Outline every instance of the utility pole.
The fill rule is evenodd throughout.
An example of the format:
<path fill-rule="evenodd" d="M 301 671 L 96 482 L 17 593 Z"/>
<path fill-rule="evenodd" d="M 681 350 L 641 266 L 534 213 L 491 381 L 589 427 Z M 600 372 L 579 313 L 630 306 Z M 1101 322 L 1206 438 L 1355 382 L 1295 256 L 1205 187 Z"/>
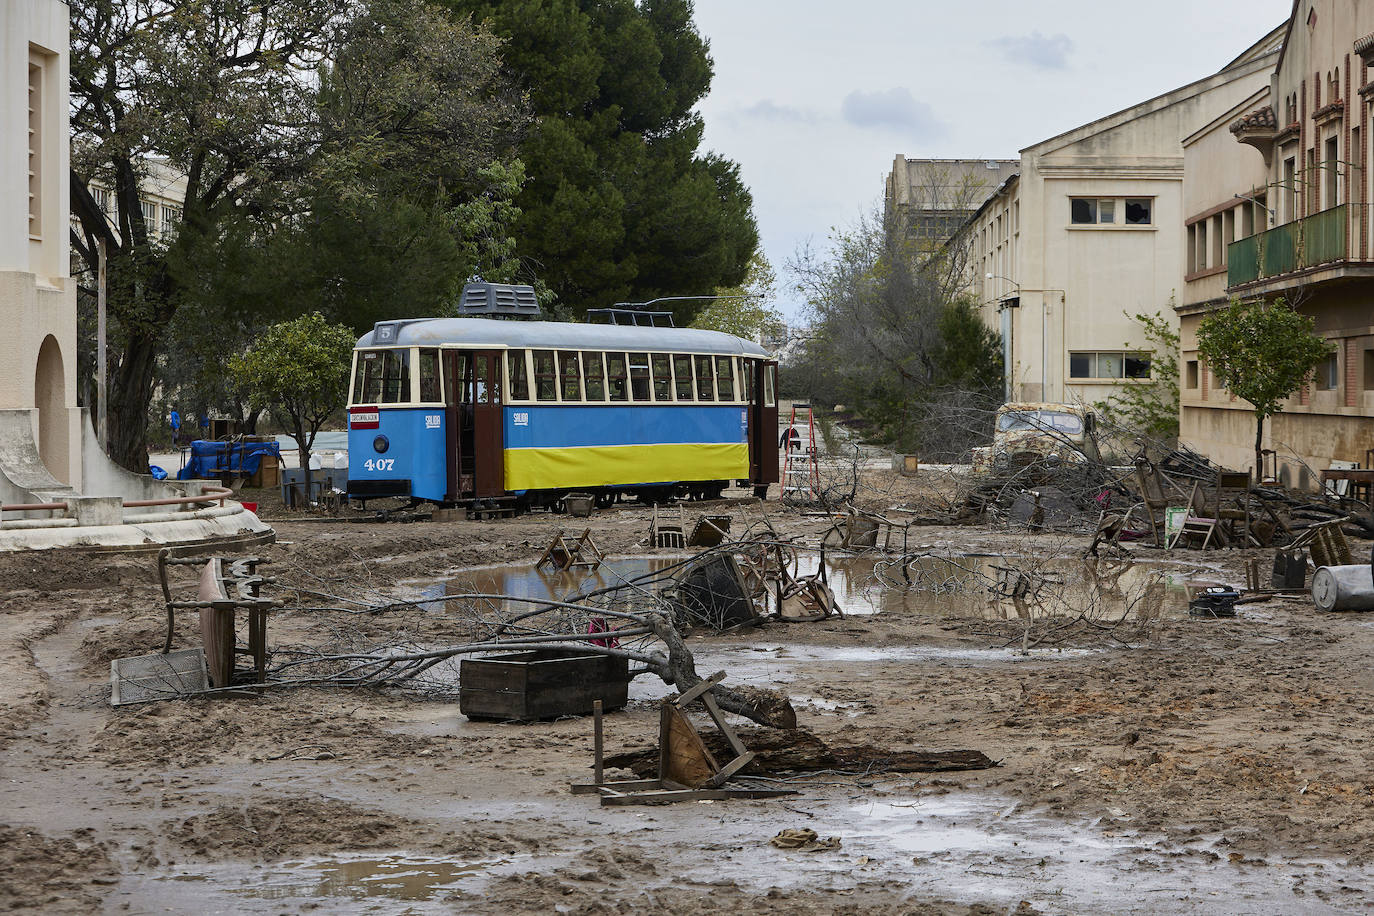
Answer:
<path fill-rule="evenodd" d="M 107 254 L 106 241 L 102 236 L 98 241 L 97 335 L 97 380 L 98 416 L 97 434 L 102 451 L 108 451 L 107 400 L 107 365 L 106 342 L 107 335 L 106 314 L 107 280 Z"/>

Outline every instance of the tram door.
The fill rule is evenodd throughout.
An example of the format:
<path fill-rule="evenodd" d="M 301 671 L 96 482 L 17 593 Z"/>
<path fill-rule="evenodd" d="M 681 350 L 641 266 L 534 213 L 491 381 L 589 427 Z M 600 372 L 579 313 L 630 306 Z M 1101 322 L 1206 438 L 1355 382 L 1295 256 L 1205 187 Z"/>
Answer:
<path fill-rule="evenodd" d="M 776 395 L 777 362 L 758 360 L 749 360 L 751 377 L 749 404 L 749 437 L 750 481 L 758 486 L 779 482 L 779 457 L 774 438 L 778 435 L 778 411 Z"/>
<path fill-rule="evenodd" d="M 502 351 L 480 350 L 471 352 L 473 387 L 473 445 L 476 497 L 487 498 L 504 495 L 504 448 L 502 370 Z"/>
<path fill-rule="evenodd" d="M 448 476 L 449 498 L 453 500 L 499 496 L 504 493 L 501 358 L 498 351 L 475 351 L 443 350 L 447 422 Z"/>
<path fill-rule="evenodd" d="M 473 487 L 472 447 L 473 437 L 473 411 L 468 393 L 471 388 L 471 361 L 469 353 L 446 349 L 442 351 L 444 387 L 448 501 L 456 501 L 471 495 Z"/>

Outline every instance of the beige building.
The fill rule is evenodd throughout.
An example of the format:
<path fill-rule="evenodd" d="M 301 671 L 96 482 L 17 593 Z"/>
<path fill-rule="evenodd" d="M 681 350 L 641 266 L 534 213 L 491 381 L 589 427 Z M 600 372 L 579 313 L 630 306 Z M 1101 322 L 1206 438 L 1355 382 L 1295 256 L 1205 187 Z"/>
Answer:
<path fill-rule="evenodd" d="M 139 177 L 139 199 L 141 212 L 151 241 L 166 243 L 182 219 L 187 181 L 185 175 L 161 158 L 149 156 L 141 160 L 142 173 Z M 117 236 L 120 231 L 116 221 L 117 214 L 111 189 L 98 178 L 88 181 L 88 189 Z M 72 222 L 74 227 L 80 227 L 73 215 Z"/>
<path fill-rule="evenodd" d="M 0 441 L 0 449 L 16 448 L 19 440 L 38 443 L 37 453 L 13 457 L 14 475 L 36 484 L 72 485 L 80 483 L 80 414 L 76 399 L 76 327 L 75 288 L 68 276 L 68 146 L 66 141 L 68 97 L 68 6 L 55 0 L 6 0 L 0 8 L 0 153 L 0 306 L 6 331 L 0 338 Z M 0 501 L 9 502 L 24 493 L 4 475 L 0 475 Z"/>
<path fill-rule="evenodd" d="M 949 239 L 979 206 L 1005 181 L 1017 172 L 1020 166 L 1019 160 L 910 159 L 898 153 L 891 170 L 885 178 L 884 209 L 885 220 L 898 220 L 907 237 L 938 245 Z"/>
<path fill-rule="evenodd" d="M 1283 31 L 1284 45 L 1264 90 L 1188 138 L 1185 144 L 1185 220 L 1188 248 L 1184 292 L 1178 307 L 1183 355 L 1180 429 L 1183 439 L 1221 464 L 1242 468 L 1253 466 L 1254 420 L 1251 406 L 1222 389 L 1196 352 L 1196 328 L 1204 316 L 1233 298 L 1284 298 L 1314 319 L 1316 330 L 1333 344 L 1336 354 L 1316 371 L 1310 384 L 1288 400 L 1283 412 L 1266 422 L 1264 447 L 1276 451 L 1279 479 L 1296 486 L 1313 486 L 1317 472 L 1339 459 L 1369 466 L 1368 449 L 1374 449 L 1374 233 L 1371 223 L 1370 134 L 1374 88 L 1369 69 L 1374 60 L 1374 6 L 1349 0 L 1298 0 Z"/>
<path fill-rule="evenodd" d="M 968 248 L 970 293 L 983 305 L 985 320 L 1003 336 L 1009 400 L 1094 403 L 1109 396 L 1117 386 L 1150 377 L 1151 367 L 1142 330 L 1129 316 L 1139 313 L 1171 315 L 1171 298 L 1178 294 L 1184 261 L 1182 139 L 1259 92 L 1267 82 L 1280 36 L 1276 31 L 1214 75 L 1021 150 L 1019 175 L 1005 181 L 961 229 L 956 241 Z"/>
<path fill-rule="evenodd" d="M 69 277 L 69 232 L 68 5 L 60 0 L 5 0 L 0 10 L 0 240 L 0 390 L 0 551 L 68 547 L 149 550 L 165 544 L 204 541 L 251 543 L 271 537 L 271 530 L 222 491 L 208 497 L 201 481 L 162 483 L 113 465 L 96 439 L 86 411 L 77 405 L 75 375 L 77 318 L 75 282 Z"/>

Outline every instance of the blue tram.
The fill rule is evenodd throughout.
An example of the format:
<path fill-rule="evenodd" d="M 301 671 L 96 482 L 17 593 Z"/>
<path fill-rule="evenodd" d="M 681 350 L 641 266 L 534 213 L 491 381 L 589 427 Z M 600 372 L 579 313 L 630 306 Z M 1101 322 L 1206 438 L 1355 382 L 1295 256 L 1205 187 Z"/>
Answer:
<path fill-rule="evenodd" d="M 606 502 L 622 492 L 655 502 L 675 496 L 717 497 L 731 481 L 752 485 L 761 497 L 778 481 L 776 363 L 757 343 L 716 332 L 692 329 L 463 317 L 383 321 L 359 340 L 354 353 L 349 404 L 349 499 L 403 498 L 449 506 L 489 500 L 514 503 L 516 507 L 555 506 L 570 492 L 591 492 Z"/>

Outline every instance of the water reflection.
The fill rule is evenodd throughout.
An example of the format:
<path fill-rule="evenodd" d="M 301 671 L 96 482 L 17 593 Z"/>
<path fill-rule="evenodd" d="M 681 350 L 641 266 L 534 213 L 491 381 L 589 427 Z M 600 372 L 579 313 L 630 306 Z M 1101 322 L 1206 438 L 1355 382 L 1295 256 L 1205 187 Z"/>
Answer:
<path fill-rule="evenodd" d="M 826 578 L 846 615 L 893 613 L 990 619 L 1087 616 L 1099 620 L 1138 620 L 1186 616 L 1189 597 L 1214 580 L 1197 578 L 1203 570 L 1172 562 L 1136 562 L 981 555 L 926 556 L 904 565 L 887 557 L 862 556 L 826 557 Z M 647 588 L 660 588 L 669 581 L 668 573 L 681 566 L 686 556 L 642 556 L 607 559 L 597 570 L 578 569 L 556 572 L 523 563 L 469 569 L 452 578 L 420 585 L 423 598 L 480 593 L 539 599 L 567 600 L 593 590 L 608 588 L 657 573 L 641 584 Z M 821 566 L 819 554 L 802 552 L 796 563 L 796 575 L 813 575 Z M 531 608 L 526 602 L 503 602 L 501 611 L 517 613 Z M 437 601 L 427 607 L 439 612 L 445 605 Z"/>

